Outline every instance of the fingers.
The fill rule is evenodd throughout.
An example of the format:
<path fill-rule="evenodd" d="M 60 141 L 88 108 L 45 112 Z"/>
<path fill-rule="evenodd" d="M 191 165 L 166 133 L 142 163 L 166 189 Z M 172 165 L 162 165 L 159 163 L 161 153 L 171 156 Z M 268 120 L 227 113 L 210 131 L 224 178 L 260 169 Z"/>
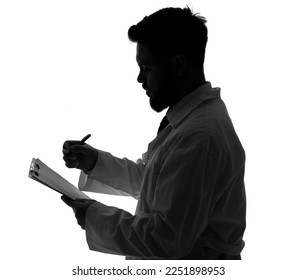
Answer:
<path fill-rule="evenodd" d="M 67 151 L 63 150 L 63 155 L 64 153 L 63 160 L 65 161 L 65 165 L 69 168 L 76 168 L 78 166 L 79 162 L 77 158 L 77 155 L 75 154 L 70 153 L 70 151 Z"/>
<path fill-rule="evenodd" d="M 72 160 L 65 156 L 63 158 L 64 162 L 65 160 L 65 165 L 69 168 L 77 168 L 79 164 L 79 161 L 76 159 Z"/>
<path fill-rule="evenodd" d="M 90 147 L 89 145 L 85 144 L 81 145 L 79 141 L 66 141 L 63 146 L 63 150 L 62 151 L 64 156 L 70 157 L 68 156 L 71 154 L 78 154 L 80 153 L 86 155 L 88 154 Z"/>
<path fill-rule="evenodd" d="M 62 158 L 64 158 L 68 160 L 73 161 L 77 160 L 77 155 L 75 154 L 70 153 L 66 155 Z"/>
<path fill-rule="evenodd" d="M 81 161 L 81 157 L 79 157 L 79 154 L 86 154 L 85 149 L 87 148 L 83 147 L 82 149 L 83 145 L 80 145 L 80 141 L 65 141 L 63 145 L 63 149 L 62 151 L 64 156 L 63 157 L 64 162 L 65 160 L 65 165 L 69 168 L 77 168 L 79 165 L 79 158 Z"/>
<path fill-rule="evenodd" d="M 80 141 L 74 140 L 67 140 L 69 141 L 65 141 L 63 145 L 63 153 L 64 155 L 68 155 L 70 152 L 70 148 L 75 145 L 79 145 Z"/>
<path fill-rule="evenodd" d="M 94 166 L 98 157 L 97 150 L 95 149 L 91 146 L 85 143 L 83 144 L 82 145 L 80 141 L 65 141 L 63 145 L 63 160 L 65 161 L 65 165 L 69 168 L 76 168 L 84 171 L 88 171 L 92 169 Z"/>

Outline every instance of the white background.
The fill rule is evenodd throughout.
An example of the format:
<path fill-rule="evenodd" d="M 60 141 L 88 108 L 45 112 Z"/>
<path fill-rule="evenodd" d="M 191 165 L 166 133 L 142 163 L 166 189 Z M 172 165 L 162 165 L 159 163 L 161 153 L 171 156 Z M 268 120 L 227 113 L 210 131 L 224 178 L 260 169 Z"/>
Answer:
<path fill-rule="evenodd" d="M 32 157 L 36 156 L 76 185 L 79 172 L 65 168 L 62 158 L 62 143 L 68 139 L 80 139 L 88 133 L 92 134 L 89 144 L 118 156 L 137 160 L 146 149 L 147 145 L 153 138 L 164 113 L 158 114 L 151 110 L 146 95 L 136 80 L 138 69 L 135 59 L 135 44 L 129 42 L 127 35 L 128 28 L 156 10 L 169 6 L 189 6 L 208 19 L 209 39 L 205 64 L 206 79 L 222 89 L 221 93 L 246 152 L 247 229 L 245 235 L 246 246 L 243 251 L 241 264 L 228 263 L 230 280 L 235 272 L 243 279 L 278 276 L 287 279 L 295 279 L 293 272 L 296 261 L 296 170 L 296 65 L 296 20 L 294 1 L 262 1 L 258 0 L 240 1 L 203 0 L 199 1 L 131 1 L 79 1 L 75 0 L 27 1 L 0 1 L 0 27 L 1 159 L 0 163 L 1 177 L 1 279 L 72 279 L 71 270 L 78 265 L 84 267 L 123 264 L 125 257 L 108 255 L 89 251 L 84 233 L 77 224 L 71 209 L 60 200 L 60 195 L 29 179 L 28 172 Z M 134 199 L 90 194 L 95 199 L 133 212 L 136 204 Z"/>

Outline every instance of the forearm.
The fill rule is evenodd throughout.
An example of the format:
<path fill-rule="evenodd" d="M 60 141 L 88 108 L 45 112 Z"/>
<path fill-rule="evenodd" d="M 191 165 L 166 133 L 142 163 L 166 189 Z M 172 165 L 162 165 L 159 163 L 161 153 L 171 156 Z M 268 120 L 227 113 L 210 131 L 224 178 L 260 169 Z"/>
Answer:
<path fill-rule="evenodd" d="M 125 158 L 121 159 L 115 157 L 109 153 L 102 151 L 98 150 L 98 158 L 96 163 L 92 171 L 87 175 L 81 175 L 80 182 L 80 189 L 87 191 L 100 192 L 107 193 L 103 189 L 111 188 L 115 189 L 120 192 L 116 194 L 128 194 L 135 197 L 139 195 L 142 179 L 145 167 L 143 163 L 140 162 L 136 163 L 132 161 Z"/>
<path fill-rule="evenodd" d="M 139 214 L 134 216 L 124 210 L 113 207 L 107 206 L 97 202 L 90 206 L 87 212 L 86 219 L 86 234 L 88 245 L 90 250 L 139 258 L 154 259 L 175 259 L 185 254 L 184 250 L 191 249 L 177 242 L 178 233 L 159 213 L 151 214 Z M 187 243 L 187 238 L 183 240 Z"/>

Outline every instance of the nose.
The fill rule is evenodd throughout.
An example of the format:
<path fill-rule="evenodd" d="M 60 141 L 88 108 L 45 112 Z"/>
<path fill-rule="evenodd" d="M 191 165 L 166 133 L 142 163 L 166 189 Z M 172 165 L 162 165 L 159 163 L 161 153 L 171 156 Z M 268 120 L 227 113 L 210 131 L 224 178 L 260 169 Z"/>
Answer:
<path fill-rule="evenodd" d="M 142 71 L 140 69 L 139 76 L 138 74 L 137 80 L 139 83 L 143 83 L 144 81 L 144 76 Z"/>

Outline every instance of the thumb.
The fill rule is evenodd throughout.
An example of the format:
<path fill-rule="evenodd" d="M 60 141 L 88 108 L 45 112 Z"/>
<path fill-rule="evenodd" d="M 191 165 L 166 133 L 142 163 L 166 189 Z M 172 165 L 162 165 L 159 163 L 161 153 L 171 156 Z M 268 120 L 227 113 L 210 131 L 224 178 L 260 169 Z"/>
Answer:
<path fill-rule="evenodd" d="M 61 197 L 62 201 L 68 205 L 69 206 L 71 206 L 73 201 L 74 200 L 65 195 L 62 195 Z"/>

